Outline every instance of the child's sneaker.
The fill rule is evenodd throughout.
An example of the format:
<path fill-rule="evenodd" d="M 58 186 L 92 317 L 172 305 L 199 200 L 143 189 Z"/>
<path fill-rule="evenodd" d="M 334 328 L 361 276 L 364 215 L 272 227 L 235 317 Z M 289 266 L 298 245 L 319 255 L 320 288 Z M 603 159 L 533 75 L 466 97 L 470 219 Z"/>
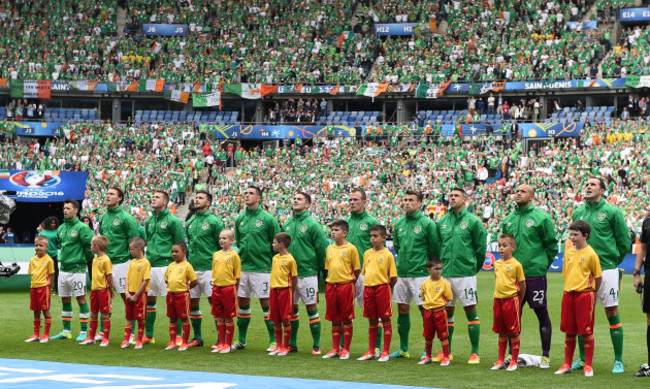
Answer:
<path fill-rule="evenodd" d="M 366 352 L 366 353 L 361 356 L 362 357 L 357 358 L 358 361 L 362 361 L 371 360 L 375 358 L 375 356 L 374 352 Z"/>
<path fill-rule="evenodd" d="M 594 374 L 592 366 L 588 365 L 585 365 L 583 369 L 585 378 L 586 377 L 593 377 Z"/>
<path fill-rule="evenodd" d="M 224 345 L 220 343 L 216 343 L 210 347 L 212 351 L 213 350 L 218 350 L 215 352 L 219 352 L 224 346 Z"/>
<path fill-rule="evenodd" d="M 37 335 L 32 335 L 31 337 L 25 340 L 25 343 L 29 343 L 36 342 L 40 340 L 40 337 Z"/>
<path fill-rule="evenodd" d="M 49 336 L 43 335 L 43 336 L 40 340 L 39 342 L 42 343 L 49 343 L 50 340 Z"/>
<path fill-rule="evenodd" d="M 506 368 L 506 365 L 504 361 L 496 361 L 491 369 L 491 370 L 495 371 L 497 370 L 501 370 Z"/>
<path fill-rule="evenodd" d="M 108 338 L 103 338 L 99 346 L 102 347 L 108 347 L 110 342 Z"/>
<path fill-rule="evenodd" d="M 176 338 L 176 344 L 178 347 L 182 346 L 183 342 L 183 338 L 181 336 L 177 335 Z"/>
<path fill-rule="evenodd" d="M 343 349 L 340 353 L 339 359 L 342 360 L 346 360 L 350 358 L 350 354 L 349 350 Z"/>
<path fill-rule="evenodd" d="M 185 351 L 189 349 L 189 348 L 188 344 L 183 342 L 179 348 L 178 347 L 178 351 Z"/>
<path fill-rule="evenodd" d="M 384 353 L 383 351 L 378 359 L 379 362 L 386 362 L 390 360 L 390 356 L 388 352 L 384 351 Z"/>
<path fill-rule="evenodd" d="M 284 356 L 288 355 L 290 351 L 289 350 L 288 348 L 282 348 L 277 354 L 277 356 Z"/>
<path fill-rule="evenodd" d="M 104 333 L 102 332 L 98 332 L 95 337 L 94 340 L 97 341 L 102 341 L 104 336 Z"/>
<path fill-rule="evenodd" d="M 143 348 L 143 344 L 142 341 L 137 340 L 135 344 L 134 349 L 141 349 Z"/>
<path fill-rule="evenodd" d="M 167 350 L 172 350 L 176 348 L 176 343 L 172 341 L 170 341 L 167 345 L 165 349 L 165 350 L 169 351 Z"/>
<path fill-rule="evenodd" d="M 128 340 L 124 340 L 119 348 L 124 349 L 128 348 L 130 344 Z"/>
<path fill-rule="evenodd" d="M 78 344 L 83 346 L 95 344 L 95 342 L 94 338 L 87 337 L 87 338 L 83 340 L 83 341 Z"/>
<path fill-rule="evenodd" d="M 443 357 L 443 358 L 440 362 L 440 366 L 449 366 L 450 364 L 450 359 L 448 358 Z"/>
<path fill-rule="evenodd" d="M 567 364 L 564 364 L 553 374 L 557 375 L 561 375 L 568 374 L 572 372 L 572 366 Z"/>
<path fill-rule="evenodd" d="M 339 355 L 340 355 L 338 351 L 334 349 L 333 349 L 330 351 L 321 358 L 326 359 L 327 359 L 339 357 Z"/>
<path fill-rule="evenodd" d="M 518 361 L 512 360 L 508 366 L 506 370 L 507 371 L 514 371 L 518 370 Z"/>
<path fill-rule="evenodd" d="M 441 362 L 444 358 L 444 352 L 441 351 L 440 350 L 436 356 L 432 358 L 432 361 L 438 363 L 436 362 Z M 453 360 L 453 354 L 450 353 L 448 358 L 449 360 Z"/>
<path fill-rule="evenodd" d="M 424 357 L 417 363 L 420 365 L 430 364 L 433 363 L 433 359 L 429 357 Z"/>
<path fill-rule="evenodd" d="M 281 348 L 279 347 L 275 347 L 274 349 L 269 352 L 268 351 L 268 355 L 273 356 L 278 355 L 278 354 L 281 350 Z"/>
<path fill-rule="evenodd" d="M 271 342 L 266 350 L 267 352 L 271 352 L 278 348 L 277 342 Z"/>
<path fill-rule="evenodd" d="M 231 353 L 233 351 L 232 347 L 225 345 L 219 350 L 219 353 L 224 353 L 222 354 Z"/>
<path fill-rule="evenodd" d="M 134 334 L 131 334 L 129 338 L 129 344 L 131 345 L 135 345 L 136 342 L 136 338 Z"/>

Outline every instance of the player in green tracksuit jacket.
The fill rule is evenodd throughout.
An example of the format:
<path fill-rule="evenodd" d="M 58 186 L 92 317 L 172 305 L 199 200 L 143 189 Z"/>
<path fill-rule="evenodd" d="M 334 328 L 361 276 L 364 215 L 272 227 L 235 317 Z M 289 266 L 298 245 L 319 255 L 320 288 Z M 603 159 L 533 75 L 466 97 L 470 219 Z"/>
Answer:
<path fill-rule="evenodd" d="M 582 220 L 590 224 L 591 230 L 587 242 L 594 250 L 598 254 L 603 273 L 601 286 L 596 293 L 603 306 L 610 325 L 610 334 L 614 349 L 615 359 L 613 373 L 623 373 L 624 369 L 622 361 L 623 347 L 623 328 L 618 311 L 619 291 L 619 272 L 617 268 L 630 250 L 631 240 L 628 229 L 621 210 L 607 203 L 603 198 L 606 188 L 605 182 L 599 178 L 589 178 L 584 186 L 585 204 L 574 211 L 573 216 L 573 221 Z M 574 370 L 584 367 L 584 348 L 583 339 L 579 335 L 580 357 L 573 365 Z"/>
<path fill-rule="evenodd" d="M 423 196 L 420 191 L 412 190 L 407 190 L 404 195 L 403 204 L 405 215 L 395 223 L 393 235 L 393 244 L 397 254 L 397 266 L 398 279 L 393 291 L 393 301 L 398 304 L 398 331 L 400 338 L 400 349 L 391 354 L 390 358 L 397 358 L 407 356 L 409 351 L 408 344 L 411 324 L 410 319 L 411 300 L 417 305 L 422 315 L 424 315 L 423 301 L 420 294 L 422 284 L 429 276 L 426 264 L 430 258 L 439 257 L 439 239 L 436 224 L 421 211 Z"/>
<path fill-rule="evenodd" d="M 459 299 L 465 311 L 468 322 L 468 328 L 471 344 L 471 353 L 468 364 L 480 364 L 480 358 L 478 354 L 480 335 L 480 324 L 476 307 L 478 301 L 476 275 L 484 264 L 487 245 L 487 232 L 481 221 L 475 216 L 467 211 L 466 206 L 467 196 L 463 189 L 454 187 L 449 194 L 449 206 L 451 210 L 438 221 L 438 233 L 441 244 L 440 257 L 443 263 L 442 275 L 451 285 L 454 298 L 447 306 L 450 350 L 452 337 L 454 329 L 454 313 L 456 300 Z"/>
<path fill-rule="evenodd" d="M 131 256 L 130 257 L 129 242 L 135 237 L 139 236 L 137 227 L 137 223 L 134 217 L 125 211 L 121 205 L 124 199 L 124 193 L 122 189 L 118 187 L 113 187 L 107 191 L 104 202 L 107 207 L 106 212 L 99 217 L 99 228 L 100 234 L 107 237 L 109 244 L 105 254 L 111 259 L 115 292 L 120 293 L 124 302 L 125 299 L 125 290 L 126 276 Z"/>
<path fill-rule="evenodd" d="M 233 345 L 234 350 L 246 348 L 246 335 L 251 319 L 250 300 L 253 294 L 259 299 L 270 340 L 269 351 L 273 350 L 276 346 L 275 341 L 274 327 L 268 316 L 269 307 L 270 275 L 273 254 L 271 246 L 275 235 L 281 231 L 277 219 L 261 208 L 262 190 L 251 185 L 244 193 L 244 201 L 246 208 L 235 220 L 235 236 L 241 261 L 241 278 L 238 291 L 238 298 L 239 308 L 237 324 L 239 332 L 238 342 Z"/>
<path fill-rule="evenodd" d="M 51 339 L 71 339 L 71 321 L 73 314 L 71 299 L 73 295 L 76 297 L 80 310 L 81 331 L 76 340 L 83 341 L 87 335 L 87 327 L 90 315 L 90 311 L 85 292 L 86 282 L 86 264 L 93 256 L 90 247 L 94 233 L 85 223 L 81 222 L 77 216 L 81 205 L 75 200 L 65 200 L 63 209 L 64 223 L 57 230 L 57 239 L 60 244 L 61 250 L 59 256 L 60 270 L 58 290 L 62 300 L 62 313 L 63 331 Z"/>
<path fill-rule="evenodd" d="M 535 313 L 538 319 L 542 350 L 541 368 L 550 368 L 550 351 L 552 332 L 552 327 L 547 307 L 547 282 L 546 275 L 558 252 L 557 233 L 553 220 L 549 214 L 533 206 L 534 190 L 530 185 L 520 185 L 516 190 L 514 199 L 517 205 L 514 211 L 503 220 L 501 227 L 501 232 L 514 236 L 516 244 L 513 255 L 522 265 L 526 281 L 526 289 L 522 304 L 528 303 Z"/>
<path fill-rule="evenodd" d="M 185 242 L 185 235 L 182 223 L 178 218 L 171 213 L 167 207 L 169 200 L 169 196 L 167 192 L 161 190 L 154 192 L 151 203 L 153 211 L 153 215 L 145 221 L 145 225 L 147 237 L 147 249 L 146 256 L 151 265 L 151 274 L 150 289 L 148 293 L 146 325 L 143 343 L 148 343 L 153 341 L 156 313 L 156 301 L 158 295 L 167 296 L 166 284 L 164 280 L 164 276 L 167 266 L 172 262 L 171 255 L 171 249 L 174 243 L 181 242 Z"/>
<path fill-rule="evenodd" d="M 366 207 L 368 203 L 367 195 L 364 189 L 360 188 L 354 188 L 349 195 L 349 204 L 350 216 L 344 220 L 349 224 L 349 231 L 346 240 L 356 247 L 360 258 L 362 259 L 365 252 L 371 248 L 370 237 L 370 228 L 381 223 L 367 212 Z M 355 298 L 360 307 L 363 307 L 364 281 L 364 276 L 360 275 L 356 281 L 355 290 Z M 380 322 L 377 338 L 376 349 L 381 349 L 381 342 L 383 339 L 383 328 Z M 361 259 L 361 267 L 364 263 Z M 343 342 L 343 336 L 340 341 Z"/>
<path fill-rule="evenodd" d="M 299 301 L 302 300 L 306 307 L 309 320 L 309 325 L 313 340 L 312 352 L 315 356 L 320 354 L 320 343 L 321 323 L 317 308 L 318 296 L 318 273 L 324 266 L 328 243 L 321 225 L 311 215 L 309 210 L 312 200 L 310 195 L 305 192 L 299 192 L 294 195 L 293 207 L 293 215 L 282 225 L 282 231 L 287 233 L 292 237 L 288 250 L 297 262 L 298 272 L 298 283 L 294 295 L 294 314 L 291 323 L 291 335 L 289 343 L 291 353 L 297 350 L 297 335 L 299 327 Z"/>
<path fill-rule="evenodd" d="M 186 223 L 186 232 L 189 244 L 188 260 L 196 272 L 199 284 L 190 290 L 190 319 L 194 332 L 194 339 L 189 343 L 189 347 L 203 346 L 201 326 L 202 322 L 202 313 L 200 309 L 200 296 L 205 293 L 209 303 L 212 292 L 212 262 L 213 254 L 221 249 L 219 242 L 219 235 L 225 228 L 224 222 L 209 212 L 213 198 L 212 194 L 204 190 L 198 190 L 194 200 L 195 208 L 195 213 Z"/>

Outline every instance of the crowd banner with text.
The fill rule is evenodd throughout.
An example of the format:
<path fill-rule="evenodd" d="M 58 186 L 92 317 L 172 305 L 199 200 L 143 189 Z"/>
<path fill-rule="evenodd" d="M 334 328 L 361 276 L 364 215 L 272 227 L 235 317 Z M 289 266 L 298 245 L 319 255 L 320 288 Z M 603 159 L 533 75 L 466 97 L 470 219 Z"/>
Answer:
<path fill-rule="evenodd" d="M 188 31 L 188 26 L 184 24 L 143 24 L 142 31 L 144 35 L 153 36 L 183 36 L 187 35 Z"/>
<path fill-rule="evenodd" d="M 37 137 L 56 137 L 60 136 L 60 127 L 67 123 L 61 122 L 14 122 L 16 129 L 16 133 L 18 136 Z"/>
<path fill-rule="evenodd" d="M 86 183 L 89 172 L 77 172 L 53 170 L 45 170 L 41 171 L 31 170 L 6 170 L 0 172 L 0 191 L 15 191 L 18 193 L 14 196 L 18 202 L 62 202 L 69 198 L 80 200 L 85 197 Z"/>
<path fill-rule="evenodd" d="M 585 122 L 569 122 L 567 123 L 525 123 L 519 124 L 519 130 L 522 137 L 527 138 L 561 137 L 577 137 L 581 136 Z"/>
<path fill-rule="evenodd" d="M 218 139 L 307 139 L 326 136 L 328 130 L 327 126 L 318 126 L 310 125 L 302 126 L 280 125 L 225 125 L 221 126 L 213 126 L 217 140 Z M 350 137 L 355 136 L 356 132 L 355 128 L 337 125 L 333 127 L 335 137 Z"/>

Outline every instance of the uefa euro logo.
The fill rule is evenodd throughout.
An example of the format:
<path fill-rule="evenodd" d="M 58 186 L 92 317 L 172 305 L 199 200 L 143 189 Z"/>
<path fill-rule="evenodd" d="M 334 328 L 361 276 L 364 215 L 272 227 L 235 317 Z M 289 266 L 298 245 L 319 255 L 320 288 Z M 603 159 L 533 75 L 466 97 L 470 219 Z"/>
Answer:
<path fill-rule="evenodd" d="M 18 186 L 30 188 L 47 188 L 55 186 L 61 182 L 60 177 L 51 174 L 47 174 L 39 173 L 32 171 L 24 171 L 17 173 L 13 174 L 10 178 L 10 182 Z"/>

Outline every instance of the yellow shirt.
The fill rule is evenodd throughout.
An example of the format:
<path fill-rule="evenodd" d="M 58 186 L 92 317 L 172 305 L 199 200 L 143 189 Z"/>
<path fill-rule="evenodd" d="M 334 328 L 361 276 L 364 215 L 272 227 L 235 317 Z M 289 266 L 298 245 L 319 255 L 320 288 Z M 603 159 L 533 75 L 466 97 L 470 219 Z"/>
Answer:
<path fill-rule="evenodd" d="M 150 276 L 151 266 L 149 261 L 145 258 L 139 259 L 131 259 L 127 273 L 128 292 L 132 293 L 136 293 L 144 280 L 150 280 Z M 145 292 L 149 291 L 150 287 L 150 283 L 148 283 L 144 291 Z"/>
<path fill-rule="evenodd" d="M 212 284 L 220 287 L 235 285 L 237 283 L 237 279 L 241 279 L 241 261 L 239 255 L 233 250 L 227 253 L 226 254 L 221 250 L 213 254 L 212 265 Z"/>
<path fill-rule="evenodd" d="M 495 284 L 495 290 L 493 296 L 495 298 L 510 298 L 517 295 L 519 291 L 519 283 L 525 280 L 523 269 L 522 265 L 515 258 L 511 258 L 505 261 L 501 259 L 495 262 L 494 266 Z"/>
<path fill-rule="evenodd" d="M 112 263 L 107 255 L 103 255 L 100 257 L 96 257 L 93 259 L 92 270 L 92 275 L 91 290 L 102 290 L 106 289 L 110 287 L 106 281 L 106 275 L 112 274 Z"/>
<path fill-rule="evenodd" d="M 590 245 L 588 245 L 577 251 L 575 247 L 570 248 L 565 254 L 562 274 L 565 279 L 564 291 L 569 292 L 595 291 L 595 279 L 602 276 L 602 271 L 598 256 Z"/>
<path fill-rule="evenodd" d="M 375 286 L 389 283 L 391 277 L 397 277 L 396 265 L 393 255 L 385 246 L 382 250 L 376 251 L 372 248 L 368 250 L 364 253 L 363 260 L 364 265 L 362 270 L 362 274 L 365 275 L 364 286 Z"/>
<path fill-rule="evenodd" d="M 166 291 L 174 293 L 181 293 L 189 290 L 189 283 L 197 279 L 196 274 L 191 264 L 188 261 L 184 260 L 181 262 L 173 262 L 169 264 L 166 270 L 164 278 L 165 282 L 167 282 L 167 286 Z"/>
<path fill-rule="evenodd" d="M 328 270 L 328 274 L 326 282 L 331 283 L 348 283 L 354 281 L 354 271 L 360 270 L 360 264 L 358 252 L 355 246 L 348 242 L 343 245 L 339 246 L 335 244 L 328 246 L 326 253 L 325 269 Z"/>
<path fill-rule="evenodd" d="M 442 278 L 434 282 L 430 277 L 423 282 L 421 289 L 421 293 L 424 309 L 433 310 L 444 308 L 448 302 L 452 300 L 453 298 L 452 290 L 450 284 Z"/>
<path fill-rule="evenodd" d="M 42 287 L 47 286 L 47 283 L 49 275 L 54 273 L 54 263 L 50 256 L 46 254 L 42 257 L 35 256 L 30 259 L 28 270 L 28 274 L 32 276 L 31 281 L 30 288 L 38 288 Z"/>
<path fill-rule="evenodd" d="M 292 255 L 289 253 L 286 255 L 282 255 L 278 254 L 273 257 L 272 261 L 272 265 L 270 283 L 270 288 L 285 288 L 292 285 L 292 277 L 297 277 L 297 264 Z"/>

